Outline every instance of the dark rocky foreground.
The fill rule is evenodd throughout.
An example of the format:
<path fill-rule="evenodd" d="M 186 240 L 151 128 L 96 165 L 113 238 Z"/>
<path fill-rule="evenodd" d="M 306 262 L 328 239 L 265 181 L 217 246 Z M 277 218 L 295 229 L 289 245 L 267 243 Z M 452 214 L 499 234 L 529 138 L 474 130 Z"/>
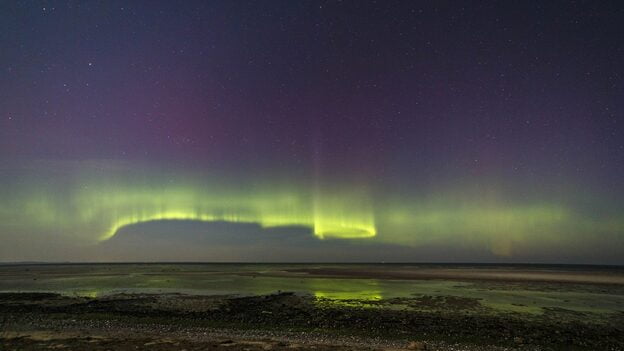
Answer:
<path fill-rule="evenodd" d="M 476 301 L 470 299 L 423 296 L 376 301 L 339 301 L 285 293 L 254 297 L 163 295 L 116 295 L 98 298 L 70 297 L 45 293 L 0 293 L 0 350 L 31 350 L 48 349 L 71 350 L 222 350 L 392 350 L 403 349 L 460 350 L 624 350 L 624 313 L 620 312 L 601 322 L 586 320 L 576 312 L 554 309 L 538 316 L 511 313 L 499 314 L 486 310 Z"/>

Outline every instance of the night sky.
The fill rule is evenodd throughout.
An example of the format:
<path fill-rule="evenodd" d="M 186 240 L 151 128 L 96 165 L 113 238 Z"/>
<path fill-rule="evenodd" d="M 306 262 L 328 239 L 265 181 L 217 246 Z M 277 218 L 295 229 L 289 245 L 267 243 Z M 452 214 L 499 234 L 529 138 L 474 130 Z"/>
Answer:
<path fill-rule="evenodd" d="M 624 4 L 620 1 L 472 1 L 222 1 L 5 1 L 0 3 L 0 261 L 357 261 L 528 262 L 624 264 Z"/>

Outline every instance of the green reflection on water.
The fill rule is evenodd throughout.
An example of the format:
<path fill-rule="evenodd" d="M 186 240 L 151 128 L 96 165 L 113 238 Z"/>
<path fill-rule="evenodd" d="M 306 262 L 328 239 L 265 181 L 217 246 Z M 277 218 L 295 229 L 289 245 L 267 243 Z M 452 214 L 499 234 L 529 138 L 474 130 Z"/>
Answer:
<path fill-rule="evenodd" d="M 290 274 L 286 276 L 275 276 L 284 273 L 289 267 L 265 265 L 214 266 L 208 265 L 184 266 L 172 265 L 126 265 L 122 266 L 108 265 L 65 267 L 46 266 L 29 268 L 11 267 L 2 268 L 0 279 L 0 291 L 43 291 L 90 297 L 97 297 L 118 293 L 180 293 L 198 295 L 262 295 L 275 293 L 279 291 L 289 291 L 314 297 L 320 305 L 355 306 L 393 308 L 401 304 L 385 303 L 393 298 L 413 299 L 425 296 L 453 296 L 465 298 L 478 299 L 480 304 L 495 313 L 518 312 L 532 314 L 540 314 L 550 307 L 590 313 L 615 313 L 624 309 L 624 295 L 615 292 L 585 291 L 568 291 L 564 288 L 546 291 L 522 289 L 522 284 L 512 290 L 482 284 L 441 280 L 395 280 L 318 278 L 307 275 Z"/>

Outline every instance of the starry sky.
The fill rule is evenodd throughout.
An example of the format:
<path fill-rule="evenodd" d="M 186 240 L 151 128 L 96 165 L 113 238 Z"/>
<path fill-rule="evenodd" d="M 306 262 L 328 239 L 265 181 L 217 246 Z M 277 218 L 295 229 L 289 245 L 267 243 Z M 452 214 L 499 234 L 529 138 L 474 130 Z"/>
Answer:
<path fill-rule="evenodd" d="M 240 1 L 6 1 L 0 5 L 0 261 L 291 261 L 528 262 L 624 264 L 624 5 L 618 1 L 505 1 Z"/>

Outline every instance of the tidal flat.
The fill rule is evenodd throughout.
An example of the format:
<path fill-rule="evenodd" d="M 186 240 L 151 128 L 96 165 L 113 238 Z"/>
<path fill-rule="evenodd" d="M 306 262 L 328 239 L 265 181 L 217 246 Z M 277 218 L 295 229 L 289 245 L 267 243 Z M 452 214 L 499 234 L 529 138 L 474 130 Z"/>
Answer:
<path fill-rule="evenodd" d="M 372 349 L 485 350 L 624 350 L 624 268 L 596 266 L 428 264 L 277 264 L 137 263 L 133 264 L 22 264 L 0 265 L 0 345 L 9 350 L 66 349 L 249 350 L 283 349 L 348 350 Z"/>

